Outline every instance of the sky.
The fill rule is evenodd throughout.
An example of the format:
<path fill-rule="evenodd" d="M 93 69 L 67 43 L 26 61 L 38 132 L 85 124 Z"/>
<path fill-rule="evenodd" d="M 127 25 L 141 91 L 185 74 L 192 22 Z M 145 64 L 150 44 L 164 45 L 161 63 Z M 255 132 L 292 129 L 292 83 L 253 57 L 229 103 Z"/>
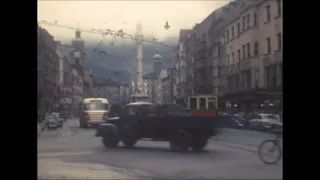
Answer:
<path fill-rule="evenodd" d="M 230 0 L 200 1 L 128 1 L 111 1 L 103 0 L 97 1 L 89 0 L 85 1 L 63 0 L 38 0 L 38 21 L 44 20 L 48 22 L 52 22 L 56 21 L 61 25 L 65 25 L 75 27 L 79 24 L 79 28 L 88 29 L 109 29 L 117 31 L 121 29 L 127 33 L 134 34 L 135 32 L 137 22 L 141 21 L 143 28 L 144 36 L 157 38 L 160 42 L 178 36 L 180 29 L 190 29 L 197 23 L 199 23 L 207 17 L 212 12 L 216 9 L 228 3 Z M 46 29 L 54 36 L 56 40 L 60 40 L 64 43 L 69 42 L 74 36 L 74 31 L 66 29 L 54 27 L 46 25 L 40 25 Z M 102 41 L 111 41 L 111 38 L 101 36 L 93 34 L 83 33 L 82 37 L 88 42 Z M 169 30 L 165 30 L 164 27 L 166 20 L 171 27 Z M 121 40 L 113 40 L 117 41 Z"/>

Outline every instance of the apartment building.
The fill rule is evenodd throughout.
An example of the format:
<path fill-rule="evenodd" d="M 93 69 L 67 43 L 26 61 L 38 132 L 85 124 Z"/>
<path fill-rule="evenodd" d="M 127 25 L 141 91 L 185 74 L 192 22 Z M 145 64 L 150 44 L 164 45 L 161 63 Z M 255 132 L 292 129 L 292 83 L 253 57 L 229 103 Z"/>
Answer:
<path fill-rule="evenodd" d="M 263 0 L 261 1 L 249 1 L 242 5 L 246 7 L 240 12 L 236 18 L 229 23 L 225 30 L 224 38 L 226 59 L 225 57 L 225 70 L 224 74 L 227 82 L 226 95 L 224 98 L 231 102 L 231 104 L 237 104 L 239 108 L 246 109 L 249 105 L 252 108 L 258 108 L 258 106 L 263 106 L 265 101 L 272 105 L 279 104 L 281 97 L 270 97 L 271 93 L 281 94 L 280 90 L 282 75 L 282 0 L 271 1 Z M 273 98 L 278 99 L 273 103 L 269 103 Z M 258 94 L 264 94 L 263 96 Z"/>
<path fill-rule="evenodd" d="M 185 103 L 187 94 L 186 91 L 186 86 L 187 80 L 186 82 L 187 71 L 187 61 L 186 57 L 187 53 L 185 43 L 186 43 L 191 32 L 191 30 L 187 29 L 181 29 L 179 35 L 179 43 L 177 49 L 177 55 L 175 60 L 176 76 L 176 83 L 177 97 L 176 97 L 178 101 L 181 101 L 181 103 Z"/>
<path fill-rule="evenodd" d="M 247 2 L 242 1 L 242 2 L 233 1 L 222 7 L 220 13 L 216 14 L 216 18 L 214 18 L 210 28 L 208 34 L 210 40 L 208 50 L 209 48 L 208 58 L 211 63 L 212 61 L 212 66 L 213 94 L 217 96 L 223 95 L 226 85 L 226 81 L 224 76 L 225 56 L 225 45 L 224 40 L 225 28 L 229 25 L 230 21 L 234 20 L 238 15 L 240 11 L 247 7 L 243 4 Z"/>
<path fill-rule="evenodd" d="M 83 92 L 84 98 L 93 97 L 93 76 L 91 72 L 89 70 L 85 69 L 84 70 L 84 81 Z"/>
<path fill-rule="evenodd" d="M 195 53 L 196 49 L 196 40 L 194 31 L 190 31 L 188 35 L 188 37 L 184 45 L 185 47 L 185 54 L 186 68 L 185 66 L 186 72 L 186 82 L 185 86 L 186 96 L 192 96 L 194 93 L 194 68 Z"/>
<path fill-rule="evenodd" d="M 71 65 L 72 69 L 72 100 L 73 112 L 76 116 L 77 110 L 78 108 L 83 99 L 83 73 L 82 68 L 78 65 L 80 64 L 74 64 L 76 65 Z"/>
<path fill-rule="evenodd" d="M 47 112 L 55 109 L 56 105 L 59 104 L 58 91 L 58 84 L 59 62 L 59 57 L 57 53 L 57 45 L 52 36 L 48 31 L 38 26 L 38 46 L 37 44 L 38 50 L 38 64 L 38 99 L 39 109 L 44 112 Z"/>

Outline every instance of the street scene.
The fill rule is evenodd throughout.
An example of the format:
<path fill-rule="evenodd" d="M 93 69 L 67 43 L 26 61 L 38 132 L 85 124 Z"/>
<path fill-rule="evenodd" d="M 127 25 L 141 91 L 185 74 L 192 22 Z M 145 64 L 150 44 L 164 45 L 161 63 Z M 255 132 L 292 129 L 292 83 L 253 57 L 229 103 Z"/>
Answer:
<path fill-rule="evenodd" d="M 228 130 L 216 139 L 210 141 L 208 145 L 203 152 L 187 154 L 173 153 L 169 151 L 168 143 L 162 142 L 139 141 L 133 149 L 124 148 L 121 144 L 118 149 L 107 150 L 101 143 L 99 138 L 94 138 L 94 128 L 84 129 L 80 129 L 77 120 L 70 120 L 64 128 L 60 129 L 56 132 L 50 131 L 44 132 L 38 139 L 38 178 L 67 179 L 67 178 L 84 179 L 130 179 L 153 178 L 184 179 L 202 179 L 209 178 L 234 179 L 238 178 L 245 179 L 282 179 L 282 162 L 275 165 L 267 165 L 262 163 L 258 158 L 256 152 L 258 144 L 264 140 L 270 138 L 270 134 L 255 132 L 258 136 L 254 137 L 250 133 L 239 130 Z M 238 137 L 235 141 L 232 137 Z"/>
<path fill-rule="evenodd" d="M 282 159 L 283 155 L 282 134 L 283 130 L 282 69 L 283 30 L 282 26 L 283 0 L 257 0 L 253 1 L 233 0 L 223 1 L 64 1 L 38 1 L 38 39 L 37 43 L 38 87 L 38 116 L 37 120 L 38 132 L 38 179 L 141 179 L 145 178 L 174 179 L 282 179 Z"/>

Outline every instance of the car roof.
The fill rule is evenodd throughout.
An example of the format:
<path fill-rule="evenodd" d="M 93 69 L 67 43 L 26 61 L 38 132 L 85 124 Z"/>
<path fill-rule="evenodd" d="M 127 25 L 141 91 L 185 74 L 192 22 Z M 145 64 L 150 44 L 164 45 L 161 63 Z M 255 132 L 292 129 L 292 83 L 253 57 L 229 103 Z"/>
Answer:
<path fill-rule="evenodd" d="M 130 103 L 124 106 L 125 107 L 130 106 L 134 106 L 147 105 L 155 105 L 155 104 L 148 102 L 132 102 L 134 103 Z"/>

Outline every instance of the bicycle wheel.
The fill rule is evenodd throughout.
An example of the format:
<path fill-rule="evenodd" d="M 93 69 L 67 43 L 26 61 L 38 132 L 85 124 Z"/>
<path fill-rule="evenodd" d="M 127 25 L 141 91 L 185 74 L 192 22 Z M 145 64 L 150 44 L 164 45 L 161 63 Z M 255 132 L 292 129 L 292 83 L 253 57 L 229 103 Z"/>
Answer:
<path fill-rule="evenodd" d="M 258 155 L 261 161 L 265 163 L 266 164 L 275 164 L 280 160 L 282 156 L 282 152 L 280 147 L 276 141 L 274 140 L 268 140 L 261 142 L 258 148 Z M 268 146 L 269 145 L 271 146 Z M 266 150 L 268 151 L 265 151 Z"/>

